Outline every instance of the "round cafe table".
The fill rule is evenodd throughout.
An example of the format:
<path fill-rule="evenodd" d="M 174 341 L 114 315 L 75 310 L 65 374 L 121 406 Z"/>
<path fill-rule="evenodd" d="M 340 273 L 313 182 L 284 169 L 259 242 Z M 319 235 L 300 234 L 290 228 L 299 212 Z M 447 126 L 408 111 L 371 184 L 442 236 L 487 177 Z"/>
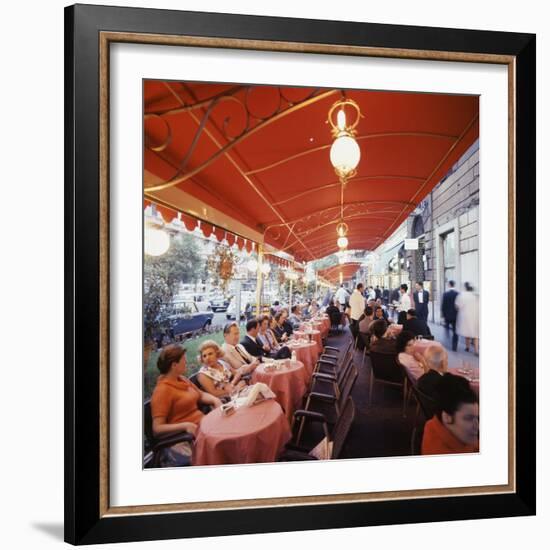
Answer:
<path fill-rule="evenodd" d="M 307 383 L 313 372 L 319 358 L 319 353 L 317 341 L 307 341 L 291 340 L 287 344 L 291 351 L 296 351 L 296 360 L 302 362 L 308 377 Z"/>
<path fill-rule="evenodd" d="M 283 367 L 279 370 L 265 370 L 266 363 L 259 365 L 254 371 L 252 375 L 252 383 L 263 382 L 275 393 L 277 402 L 281 405 L 290 424 L 295 410 L 300 407 L 302 399 L 306 391 L 306 386 L 308 375 L 303 363 L 297 361 L 291 362 L 289 367 Z"/>
<path fill-rule="evenodd" d="M 470 387 L 479 394 L 479 367 L 472 367 L 472 373 L 463 373 L 460 367 L 448 368 L 448 372 L 468 379 L 470 383 Z M 436 346 L 443 348 L 442 344 L 439 341 L 422 339 L 423 340 L 415 340 L 413 346 L 413 350 L 424 355 L 429 347 Z"/>
<path fill-rule="evenodd" d="M 311 322 L 311 323 L 314 329 L 319 330 L 321 334 L 321 339 L 323 339 L 327 337 L 330 326 L 330 324 L 328 328 L 324 320 L 315 320 Z"/>
<path fill-rule="evenodd" d="M 250 407 L 242 407 L 238 409 L 230 416 L 222 416 L 220 408 L 213 410 L 202 419 L 196 436 L 192 461 L 193 465 L 211 465 L 274 462 L 283 449 L 285 445 L 291 438 L 291 434 L 288 422 L 278 402 L 272 398 Z"/>
<path fill-rule="evenodd" d="M 308 331 L 293 331 L 299 338 L 308 338 L 311 336 L 310 340 L 317 342 L 318 349 L 319 353 L 323 353 L 323 347 L 322 343 L 321 334 L 319 330 L 315 330 Z"/>

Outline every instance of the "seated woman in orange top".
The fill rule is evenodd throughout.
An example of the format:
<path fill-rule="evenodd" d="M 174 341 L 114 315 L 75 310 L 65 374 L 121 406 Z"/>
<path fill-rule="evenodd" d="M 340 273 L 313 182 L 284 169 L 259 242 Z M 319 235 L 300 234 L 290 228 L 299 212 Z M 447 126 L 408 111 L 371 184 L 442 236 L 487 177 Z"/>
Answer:
<path fill-rule="evenodd" d="M 161 373 L 159 377 L 151 399 L 151 409 L 153 421 L 153 433 L 157 436 L 174 434 L 179 432 L 186 431 L 194 435 L 201 420 L 204 415 L 197 407 L 198 403 L 210 405 L 217 407 L 222 404 L 218 398 L 200 390 L 184 377 L 186 370 L 185 348 L 175 344 L 171 344 L 162 349 L 157 362 L 157 367 Z"/>
<path fill-rule="evenodd" d="M 422 455 L 439 454 L 471 453 L 479 451 L 479 409 L 478 398 L 474 391 L 470 388 L 469 383 L 465 378 L 446 373 L 441 378 L 437 386 L 436 395 L 436 413 L 425 425 L 421 450 Z"/>

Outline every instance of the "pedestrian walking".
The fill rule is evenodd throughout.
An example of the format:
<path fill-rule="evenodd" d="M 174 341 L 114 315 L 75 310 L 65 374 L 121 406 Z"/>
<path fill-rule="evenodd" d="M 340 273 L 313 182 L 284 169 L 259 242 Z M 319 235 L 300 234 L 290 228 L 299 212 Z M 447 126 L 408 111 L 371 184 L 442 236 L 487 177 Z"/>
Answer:
<path fill-rule="evenodd" d="M 455 289 L 455 282 L 451 279 L 448 283 L 449 289 L 443 293 L 441 307 L 441 317 L 445 320 L 446 331 L 452 330 L 452 351 L 457 351 L 458 337 L 456 328 L 457 312 L 455 304 L 458 293 Z"/>
<path fill-rule="evenodd" d="M 465 290 L 456 296 L 455 304 L 457 311 L 457 318 L 456 327 L 457 333 L 465 338 L 465 351 L 470 351 L 470 343 L 473 343 L 474 353 L 479 354 L 479 299 L 473 288 L 467 281 L 464 285 Z"/>

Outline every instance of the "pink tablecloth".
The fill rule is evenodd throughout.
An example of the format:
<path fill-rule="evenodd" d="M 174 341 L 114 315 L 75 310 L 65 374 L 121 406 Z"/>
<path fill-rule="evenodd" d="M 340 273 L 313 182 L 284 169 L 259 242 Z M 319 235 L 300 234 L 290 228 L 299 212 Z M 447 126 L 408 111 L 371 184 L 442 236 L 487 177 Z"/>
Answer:
<path fill-rule="evenodd" d="M 322 339 L 325 339 L 328 335 L 330 328 L 330 320 L 327 316 L 327 318 L 317 318 L 312 321 L 313 328 L 320 331 Z"/>
<path fill-rule="evenodd" d="M 296 360 L 304 364 L 308 377 L 311 377 L 320 355 L 318 348 L 317 342 L 313 341 L 309 341 L 305 343 L 291 340 L 287 345 L 291 350 L 296 352 Z"/>
<path fill-rule="evenodd" d="M 464 373 L 459 371 L 463 370 L 459 367 L 449 368 L 447 371 L 455 375 L 462 376 L 468 379 L 470 383 L 471 388 L 479 394 L 479 368 L 471 366 L 473 373 Z M 426 350 L 431 346 L 437 346 L 443 348 L 442 344 L 437 341 L 422 339 L 424 340 L 416 340 L 414 344 L 414 351 L 425 355 Z"/>
<path fill-rule="evenodd" d="M 322 339 L 321 338 L 321 334 L 319 330 L 312 330 L 307 332 L 301 331 L 294 331 L 298 338 L 308 338 L 313 341 L 317 342 L 318 348 L 319 353 L 322 353 L 323 349 Z"/>
<path fill-rule="evenodd" d="M 291 437 L 289 425 L 279 404 L 274 398 L 250 407 L 244 407 L 237 409 L 235 413 L 229 416 L 222 416 L 220 408 L 213 410 L 201 420 L 195 442 L 193 460 L 193 465 L 236 464 L 274 462 Z"/>
<path fill-rule="evenodd" d="M 290 424 L 295 410 L 300 407 L 304 395 L 306 391 L 307 383 L 309 377 L 303 363 L 298 361 L 291 362 L 289 367 L 284 367 L 280 370 L 268 371 L 265 370 L 265 364 L 259 365 L 254 371 L 252 375 L 252 383 L 261 382 L 267 384 L 275 394 L 278 402 L 282 407 Z"/>

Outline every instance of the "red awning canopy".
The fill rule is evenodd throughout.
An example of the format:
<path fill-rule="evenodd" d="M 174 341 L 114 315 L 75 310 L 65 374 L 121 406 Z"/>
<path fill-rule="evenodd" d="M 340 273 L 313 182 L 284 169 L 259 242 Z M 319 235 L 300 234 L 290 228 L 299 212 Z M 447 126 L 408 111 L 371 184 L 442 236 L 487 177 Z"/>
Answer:
<path fill-rule="evenodd" d="M 341 219 L 341 187 L 329 159 L 329 150 L 333 140 L 327 120 L 328 109 L 343 95 L 340 90 L 228 85 L 146 81 L 144 89 L 145 111 L 144 185 L 147 198 L 166 200 L 167 191 L 179 190 L 263 235 L 267 243 L 301 261 L 316 259 L 336 251 L 336 225 Z M 356 176 L 349 181 L 344 191 L 343 218 L 348 226 L 349 249 L 372 250 L 388 238 L 416 206 L 441 179 L 478 136 L 478 96 L 352 90 L 345 93 L 360 106 L 363 117 L 356 128 L 361 157 Z M 173 204 L 186 213 L 186 204 Z"/>
<path fill-rule="evenodd" d="M 347 263 L 333 266 L 317 271 L 318 275 L 322 277 L 331 283 L 336 283 L 340 282 L 340 274 L 342 274 L 342 281 L 346 281 L 352 278 L 356 273 L 359 269 L 361 265 L 359 262 L 349 262 Z"/>

